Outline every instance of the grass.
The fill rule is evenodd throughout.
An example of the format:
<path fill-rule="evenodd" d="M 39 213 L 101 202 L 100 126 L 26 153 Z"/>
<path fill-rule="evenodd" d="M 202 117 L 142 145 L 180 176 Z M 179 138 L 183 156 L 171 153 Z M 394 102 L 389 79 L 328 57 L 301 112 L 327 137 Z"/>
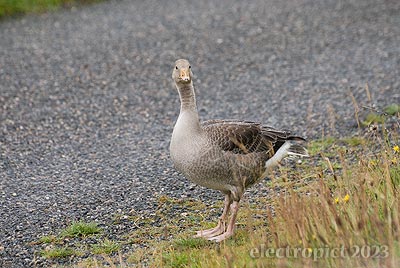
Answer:
<path fill-rule="evenodd" d="M 389 116 L 390 117 L 394 118 L 400 116 L 400 104 L 392 104 L 385 107 L 381 110 L 374 108 L 370 107 L 366 107 L 371 111 L 365 116 L 364 120 L 360 123 L 364 126 L 368 126 L 372 124 L 383 124 Z"/>
<path fill-rule="evenodd" d="M 114 241 L 102 238 L 85 251 L 78 247 L 59 247 L 60 240 L 70 237 L 82 241 L 95 232 L 71 231 L 79 229 L 79 224 L 74 223 L 56 236 L 45 236 L 40 239 L 49 250 L 41 254 L 47 258 L 61 258 L 85 255 L 73 267 L 259 267 L 398 267 L 400 263 L 400 160 L 399 137 L 395 129 L 391 135 L 392 144 L 388 142 L 387 133 L 370 137 L 354 136 L 340 139 L 331 137 L 310 142 L 309 147 L 313 157 L 280 168 L 270 181 L 263 182 L 272 190 L 268 197 L 247 196 L 242 202 L 237 221 L 237 230 L 234 237 L 219 244 L 205 240 L 192 238 L 194 231 L 214 226 L 222 209 L 222 202 L 218 201 L 212 207 L 196 199 L 177 199 L 163 195 L 159 197 L 157 210 L 153 213 L 134 213 L 129 219 L 136 228 L 119 241 Z M 132 250 L 121 252 L 122 245 L 131 246 Z"/>
<path fill-rule="evenodd" d="M 400 105 L 396 104 L 392 104 L 384 108 L 384 112 L 389 115 L 394 116 L 398 113 L 400 113 Z"/>
<path fill-rule="evenodd" d="M 41 244 L 47 244 L 52 243 L 57 241 L 57 237 L 53 235 L 47 235 L 49 236 L 44 236 L 39 239 L 38 243 Z"/>
<path fill-rule="evenodd" d="M 308 149 L 310 155 L 313 156 L 314 156 L 322 151 L 324 151 L 326 150 L 335 143 L 336 139 L 333 137 L 328 137 L 318 140 L 316 140 L 309 144 Z"/>
<path fill-rule="evenodd" d="M 83 237 L 88 236 L 93 234 L 97 234 L 101 232 L 101 230 L 98 226 L 96 222 L 91 222 L 87 223 L 82 221 L 77 221 L 79 222 L 74 222 L 68 227 L 61 232 L 61 238 L 72 237 Z"/>
<path fill-rule="evenodd" d="M 385 116 L 381 114 L 373 113 L 368 113 L 364 121 L 361 123 L 365 126 L 367 126 L 373 123 L 381 124 L 385 122 Z"/>
<path fill-rule="evenodd" d="M 45 247 L 40 252 L 41 256 L 47 259 L 56 259 L 65 258 L 73 256 L 80 256 L 85 253 L 80 248 L 68 246 L 63 246 L 64 242 L 68 242 L 72 238 L 83 239 L 101 233 L 102 229 L 98 227 L 97 223 L 92 222 L 76 221 L 78 222 L 73 222 L 67 227 L 59 232 L 58 236 L 52 235 L 47 235 L 43 236 L 36 242 L 31 244 L 41 244 Z M 115 243 L 113 242 L 104 241 L 104 243 L 97 245 L 93 245 L 93 252 L 104 253 L 111 253 L 119 249 L 115 247 Z"/>
<path fill-rule="evenodd" d="M 49 11 L 53 11 L 61 7 L 70 7 L 82 4 L 86 4 L 95 2 L 99 2 L 101 0 L 0 0 L 0 18 L 10 16 L 22 14 L 35 13 L 41 13 Z"/>
<path fill-rule="evenodd" d="M 100 243 L 93 245 L 91 251 L 95 254 L 111 254 L 118 251 L 120 248 L 120 247 L 119 243 L 106 239 Z"/>
<path fill-rule="evenodd" d="M 65 247 L 56 247 L 54 248 L 46 249 L 41 252 L 41 255 L 46 258 L 48 259 L 61 258 L 65 258 L 76 255 L 79 255 L 78 252 L 71 248 Z"/>

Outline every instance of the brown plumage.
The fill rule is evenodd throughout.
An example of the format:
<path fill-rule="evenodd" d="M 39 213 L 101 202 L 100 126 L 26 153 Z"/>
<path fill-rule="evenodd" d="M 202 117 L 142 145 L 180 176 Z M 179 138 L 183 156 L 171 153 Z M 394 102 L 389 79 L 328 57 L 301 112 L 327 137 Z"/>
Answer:
<path fill-rule="evenodd" d="M 256 152 L 268 152 L 272 155 L 288 140 L 293 140 L 304 141 L 304 138 L 291 135 L 290 131 L 277 130 L 271 127 L 265 126 L 259 123 L 249 121 L 231 120 L 209 120 L 201 123 L 203 129 L 214 143 L 221 147 L 222 150 L 226 151 L 230 151 L 236 154 L 246 154 Z"/>
<path fill-rule="evenodd" d="M 281 159 L 288 155 L 295 155 L 306 156 L 307 152 L 304 147 L 293 142 L 305 140 L 301 137 L 292 135 L 289 131 L 281 131 L 255 122 L 235 120 L 209 120 L 200 124 L 196 104 L 191 67 L 187 60 L 177 60 L 174 69 L 173 76 L 181 101 L 181 110 L 173 132 L 170 147 L 171 157 L 175 168 L 196 184 L 220 191 L 225 195 L 224 210 L 217 226 L 211 229 L 198 232 L 196 236 L 219 242 L 233 235 L 236 217 L 239 206 L 239 202 L 245 190 L 259 180 L 265 177 L 270 169 L 278 164 Z M 231 210 L 231 216 L 227 226 L 229 210 Z"/>

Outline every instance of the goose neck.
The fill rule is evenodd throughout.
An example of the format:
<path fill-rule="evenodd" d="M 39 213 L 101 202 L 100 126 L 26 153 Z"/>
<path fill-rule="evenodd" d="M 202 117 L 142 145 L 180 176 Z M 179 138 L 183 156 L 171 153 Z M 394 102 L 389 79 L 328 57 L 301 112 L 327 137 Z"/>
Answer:
<path fill-rule="evenodd" d="M 197 109 L 195 95 L 194 88 L 192 83 L 190 83 L 190 84 L 177 86 L 180 98 L 181 106 L 181 112 L 186 111 L 193 111 L 197 113 Z"/>

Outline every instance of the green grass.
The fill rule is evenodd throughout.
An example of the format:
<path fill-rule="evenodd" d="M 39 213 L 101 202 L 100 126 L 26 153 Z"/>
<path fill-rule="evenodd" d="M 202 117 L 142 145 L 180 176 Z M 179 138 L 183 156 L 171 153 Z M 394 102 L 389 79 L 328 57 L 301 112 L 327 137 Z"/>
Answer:
<path fill-rule="evenodd" d="M 33 13 L 41 13 L 49 11 L 53 11 L 61 7 L 69 7 L 78 5 L 82 4 L 86 4 L 95 2 L 99 2 L 99 0 L 0 0 L 0 18 L 7 16 L 22 14 Z"/>
<path fill-rule="evenodd" d="M 348 146 L 353 147 L 363 145 L 364 145 L 368 142 L 364 138 L 356 136 L 352 136 L 354 137 L 350 137 L 342 139 Z"/>
<path fill-rule="evenodd" d="M 41 251 L 41 255 L 44 257 L 49 259 L 53 258 L 65 258 L 76 255 L 80 255 L 78 252 L 71 248 L 65 247 L 54 247 L 56 248 L 46 249 Z"/>
<path fill-rule="evenodd" d="M 174 247 L 177 248 L 201 248 L 210 243 L 206 240 L 199 238 L 186 237 L 184 238 L 179 238 L 174 241 Z"/>
<path fill-rule="evenodd" d="M 400 105 L 398 104 L 392 104 L 385 107 L 381 110 L 371 108 L 371 112 L 368 113 L 362 121 L 361 124 L 364 126 L 368 126 L 372 124 L 382 124 L 390 117 L 395 117 L 400 115 Z"/>
<path fill-rule="evenodd" d="M 392 104 L 384 108 L 384 112 L 389 115 L 393 116 L 399 113 L 400 113 L 400 105 L 396 104 Z"/>
<path fill-rule="evenodd" d="M 46 246 L 43 250 L 40 251 L 40 255 L 48 259 L 62 258 L 66 258 L 72 256 L 82 256 L 85 251 L 77 247 L 62 246 L 65 241 L 69 241 L 71 238 L 84 239 L 88 237 L 92 236 L 96 234 L 101 234 L 102 230 L 96 222 L 90 222 L 78 221 L 76 222 L 72 222 L 71 225 L 60 231 L 58 235 L 46 235 L 41 237 L 38 241 L 32 244 L 42 244 Z M 120 246 L 116 243 L 108 240 L 104 240 L 101 244 L 97 244 L 92 246 L 92 252 L 96 254 L 100 254 L 104 253 L 109 254 L 118 250 Z"/>
<path fill-rule="evenodd" d="M 384 123 L 385 122 L 385 118 L 384 115 L 379 114 L 375 113 L 368 113 L 365 119 L 362 123 L 365 126 L 367 126 L 373 123 L 380 124 Z"/>
<path fill-rule="evenodd" d="M 44 236 L 39 239 L 38 243 L 41 244 L 47 244 L 52 243 L 57 241 L 57 237 L 53 235 L 47 235 L 49 236 Z"/>
<path fill-rule="evenodd" d="M 106 239 L 100 243 L 96 244 L 92 246 L 91 251 L 95 254 L 111 254 L 118 251 L 120 248 L 120 244 L 117 242 L 112 241 L 107 239 Z"/>
<path fill-rule="evenodd" d="M 337 139 L 333 137 L 328 137 L 310 142 L 309 146 L 308 147 L 309 154 L 312 156 L 314 156 L 319 153 L 328 149 L 334 144 Z"/>
<path fill-rule="evenodd" d="M 93 222 L 91 222 L 87 223 L 82 221 L 77 221 L 79 222 L 74 222 L 68 227 L 61 232 L 61 238 L 70 237 L 83 237 L 99 233 L 101 232 L 101 228 L 98 227 L 97 223 Z"/>

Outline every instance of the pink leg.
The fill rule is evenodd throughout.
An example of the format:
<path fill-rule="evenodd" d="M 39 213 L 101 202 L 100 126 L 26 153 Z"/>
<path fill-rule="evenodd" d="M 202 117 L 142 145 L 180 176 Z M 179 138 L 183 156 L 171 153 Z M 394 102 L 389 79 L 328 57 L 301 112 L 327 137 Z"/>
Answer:
<path fill-rule="evenodd" d="M 208 238 L 216 236 L 221 234 L 225 232 L 227 218 L 230 206 L 232 202 L 230 198 L 230 194 L 226 194 L 225 196 L 224 205 L 224 209 L 216 227 L 210 229 L 198 231 L 196 235 L 193 237 L 201 237 Z"/>
<path fill-rule="evenodd" d="M 231 205 L 231 216 L 227 230 L 223 233 L 213 237 L 208 237 L 208 240 L 219 242 L 220 242 L 230 237 L 234 234 L 235 225 L 237 214 L 239 207 L 239 201 L 233 201 L 233 203 Z"/>

